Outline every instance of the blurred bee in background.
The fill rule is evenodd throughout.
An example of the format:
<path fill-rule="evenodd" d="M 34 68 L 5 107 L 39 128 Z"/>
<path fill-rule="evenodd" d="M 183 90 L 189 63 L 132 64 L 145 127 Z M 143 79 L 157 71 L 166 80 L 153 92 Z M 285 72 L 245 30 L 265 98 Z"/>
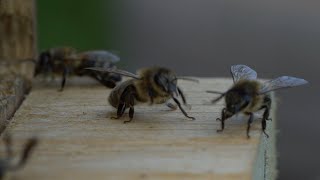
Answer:
<path fill-rule="evenodd" d="M 12 144 L 11 136 L 7 134 L 6 134 L 4 138 L 4 142 L 6 146 L 6 153 L 7 157 L 0 159 L 0 180 L 4 178 L 5 174 L 9 171 L 15 171 L 20 169 L 24 167 L 32 151 L 38 143 L 38 139 L 34 137 L 29 139 L 24 147 L 23 151 L 22 152 L 21 157 L 17 163 L 13 163 L 14 158 L 13 156 L 13 152 L 11 148 Z"/>
<path fill-rule="evenodd" d="M 90 67 L 111 68 L 116 68 L 114 64 L 121 60 L 118 56 L 110 52 L 102 50 L 98 50 L 88 51 L 80 53 L 76 53 L 76 49 L 69 47 L 59 47 L 50 49 L 41 53 L 35 69 L 35 76 L 41 73 L 43 74 L 62 73 L 62 79 L 60 91 L 62 91 L 65 85 L 67 76 L 70 75 L 84 76 L 88 76 L 93 78 L 105 86 L 109 88 L 115 87 L 116 83 L 121 80 L 121 76 L 117 74 L 105 73 L 88 71 L 84 68 Z"/>
<path fill-rule="evenodd" d="M 45 75 L 54 73 L 55 72 L 62 72 L 61 69 L 63 70 L 65 63 L 64 61 L 72 55 L 75 55 L 77 50 L 71 47 L 59 47 L 57 48 L 52 48 L 47 50 L 40 53 L 38 61 L 36 65 L 35 72 L 34 76 L 35 75 L 36 76 L 41 73 L 45 74 Z"/>
<path fill-rule="evenodd" d="M 228 91 L 223 93 L 214 91 L 206 91 L 209 93 L 213 93 L 220 94 L 220 96 L 212 101 L 212 103 L 215 103 L 224 97 L 226 106 L 221 113 L 221 118 L 217 118 L 217 120 L 221 121 L 221 129 L 217 131 L 221 133 L 224 129 L 224 121 L 229 118 L 238 113 L 243 113 L 250 116 L 247 125 L 247 137 L 250 138 L 249 134 L 250 126 L 253 120 L 253 113 L 260 110 L 264 110 L 262 121 L 262 130 L 265 135 L 269 137 L 265 131 L 266 127 L 266 120 L 271 120 L 269 117 L 272 100 L 270 94 L 270 92 L 275 90 L 297 86 L 303 85 L 308 83 L 306 80 L 298 78 L 287 76 L 282 76 L 268 81 L 263 83 L 257 82 L 257 74 L 254 70 L 249 67 L 245 65 L 235 65 L 231 67 L 231 73 L 233 78 L 234 84 Z"/>
<path fill-rule="evenodd" d="M 155 103 L 158 104 L 166 103 L 171 97 L 184 115 L 186 117 L 190 119 L 195 120 L 195 118 L 188 115 L 182 107 L 179 101 L 176 97 L 180 95 L 182 99 L 184 105 L 188 106 L 186 99 L 181 89 L 177 85 L 177 80 L 180 79 L 172 70 L 166 68 L 160 67 L 153 67 L 141 69 L 138 71 L 138 75 L 123 70 L 115 69 L 110 69 L 98 68 L 94 67 L 92 68 L 87 68 L 85 69 L 101 72 L 105 72 L 118 74 L 134 78 L 123 82 L 115 87 L 111 92 L 108 99 L 109 102 L 113 107 L 117 108 L 117 116 L 111 118 L 119 119 L 124 113 L 127 108 L 129 108 L 129 120 L 123 122 L 125 123 L 129 122 L 133 119 L 134 111 L 134 105 L 138 103 L 145 103 L 149 102 L 151 104 Z M 172 109 L 176 109 L 176 106 L 170 103 L 166 105 Z M 189 79 L 187 78 L 180 78 L 183 79 Z"/>

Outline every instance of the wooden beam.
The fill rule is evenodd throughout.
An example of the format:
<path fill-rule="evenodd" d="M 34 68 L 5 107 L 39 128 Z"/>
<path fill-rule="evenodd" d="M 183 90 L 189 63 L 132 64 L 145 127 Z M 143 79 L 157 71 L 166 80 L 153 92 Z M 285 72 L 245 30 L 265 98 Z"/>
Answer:
<path fill-rule="evenodd" d="M 9 122 L 10 119 L 14 114 L 16 110 L 20 105 L 24 98 L 26 91 L 26 90 L 30 89 L 30 83 L 20 76 L 18 76 L 14 74 L 5 74 L 5 76 L 0 76 L 0 135 L 6 126 Z"/>
<path fill-rule="evenodd" d="M 18 63 L 21 61 L 26 59 L 35 58 L 36 54 L 36 41 L 35 18 L 35 0 L 0 0 L 0 133 L 2 132 L 7 122 L 19 106 L 26 92 L 30 88 L 30 84 L 29 80 L 33 77 L 33 63 Z"/>
<path fill-rule="evenodd" d="M 0 66 L 2 66 L 7 62 L 13 64 L 17 64 L 16 61 L 20 61 L 25 59 L 34 58 L 36 57 L 36 32 L 35 28 L 36 24 L 35 15 L 35 0 L 0 0 Z M 11 66 L 11 71 L 13 68 L 16 72 L 21 73 L 26 77 L 31 78 L 33 73 L 33 63 L 24 63 L 19 66 Z"/>
<path fill-rule="evenodd" d="M 15 144 L 23 144 L 29 136 L 38 135 L 41 141 L 26 167 L 22 170 L 12 176 L 26 180 L 49 179 L 176 179 L 213 179 L 218 180 L 275 179 L 275 145 L 274 116 L 272 115 L 273 121 L 267 121 L 267 131 L 271 137 L 267 139 L 261 132 L 261 121 L 257 118 L 261 115 L 257 114 L 250 133 L 252 138 L 247 140 L 246 131 L 247 117 L 239 117 L 226 121 L 226 129 L 222 134 L 215 131 L 220 128 L 220 123 L 215 120 L 220 114 L 223 104 L 223 100 L 214 105 L 210 104 L 210 100 L 216 95 L 204 93 L 208 90 L 224 91 L 232 85 L 232 79 L 199 78 L 200 84 L 182 81 L 179 83 L 193 108 L 187 112 L 198 119 L 191 121 L 185 118 L 179 110 L 173 111 L 162 105 L 140 105 L 136 107 L 134 119 L 131 123 L 122 124 L 128 117 L 127 115 L 118 120 L 109 119 L 117 111 L 107 103 L 107 96 L 110 90 L 98 85 L 85 83 L 72 85 L 69 80 L 64 92 L 57 92 L 59 85 L 51 87 L 38 86 L 34 88 L 15 115 L 11 123 L 6 130 L 14 136 Z M 20 145 L 13 149 L 19 149 Z"/>

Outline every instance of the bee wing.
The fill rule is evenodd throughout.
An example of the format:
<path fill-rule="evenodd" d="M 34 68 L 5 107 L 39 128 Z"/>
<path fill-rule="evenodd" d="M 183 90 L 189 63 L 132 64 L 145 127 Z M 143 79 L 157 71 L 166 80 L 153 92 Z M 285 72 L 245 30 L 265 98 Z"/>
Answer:
<path fill-rule="evenodd" d="M 120 61 L 120 57 L 117 55 L 111 52 L 103 50 L 91 50 L 93 51 L 88 51 L 80 53 L 79 55 L 82 56 L 89 58 L 87 59 L 92 59 L 96 60 L 109 62 L 114 63 L 115 63 Z"/>
<path fill-rule="evenodd" d="M 269 80 L 271 81 L 264 82 L 260 90 L 260 94 L 264 94 L 268 92 L 284 88 L 288 88 L 303 85 L 308 83 L 306 80 L 294 77 L 286 76 L 282 76 L 275 79 Z"/>
<path fill-rule="evenodd" d="M 255 80 L 257 78 L 257 74 L 256 71 L 255 71 L 249 67 L 245 65 L 232 65 L 230 71 L 231 69 L 231 73 L 233 78 L 234 83 L 235 83 L 242 79 Z"/>
<path fill-rule="evenodd" d="M 119 74 L 124 76 L 131 77 L 137 79 L 142 79 L 137 75 L 127 71 L 113 68 L 108 68 L 108 69 L 96 67 L 92 67 L 90 68 L 86 68 L 84 69 L 91 70 L 102 72 L 106 72 L 110 73 Z"/>

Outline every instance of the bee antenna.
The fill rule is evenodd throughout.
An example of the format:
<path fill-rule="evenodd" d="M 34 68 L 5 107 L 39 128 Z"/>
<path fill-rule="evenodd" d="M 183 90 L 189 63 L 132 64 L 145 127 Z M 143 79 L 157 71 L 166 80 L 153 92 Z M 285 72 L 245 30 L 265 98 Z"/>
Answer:
<path fill-rule="evenodd" d="M 177 79 L 186 80 L 186 81 L 190 81 L 194 82 L 199 83 L 199 80 L 194 78 L 184 77 L 177 77 Z"/>
<path fill-rule="evenodd" d="M 217 102 L 222 98 L 226 95 L 225 94 L 221 94 L 218 98 L 212 100 L 211 103 L 213 104 Z"/>
<path fill-rule="evenodd" d="M 212 100 L 211 103 L 215 104 L 213 103 L 215 103 L 225 96 L 226 93 L 224 93 L 216 91 L 205 91 L 208 93 L 219 94 L 221 95 L 217 98 Z"/>
<path fill-rule="evenodd" d="M 210 91 L 206 91 L 207 93 L 218 94 L 225 95 L 225 93 L 223 92 L 216 91 L 212 91 L 208 90 Z"/>

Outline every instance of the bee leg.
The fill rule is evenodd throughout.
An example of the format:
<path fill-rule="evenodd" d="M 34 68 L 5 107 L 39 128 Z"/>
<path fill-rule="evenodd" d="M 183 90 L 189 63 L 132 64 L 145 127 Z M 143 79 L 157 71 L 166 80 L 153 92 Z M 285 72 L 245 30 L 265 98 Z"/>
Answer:
<path fill-rule="evenodd" d="M 177 87 L 179 95 L 181 95 L 182 100 L 184 104 L 187 104 L 186 99 L 183 92 L 182 91 L 179 87 Z"/>
<path fill-rule="evenodd" d="M 154 97 L 155 95 L 154 91 L 150 88 L 148 88 L 148 94 L 150 98 L 150 104 L 151 106 L 154 102 Z"/>
<path fill-rule="evenodd" d="M 63 72 L 61 86 L 62 87 L 58 90 L 61 92 L 63 91 L 66 81 L 66 78 L 68 74 L 68 70 L 69 71 L 67 67 L 64 67 Z"/>
<path fill-rule="evenodd" d="M 181 111 L 186 117 L 190 119 L 195 120 L 195 118 L 190 116 L 188 116 L 188 115 L 185 111 L 181 106 L 180 102 L 179 102 L 177 98 L 176 100 L 176 98 L 172 96 L 173 99 L 178 106 Z"/>
<path fill-rule="evenodd" d="M 187 103 L 185 96 L 182 90 L 178 87 L 177 87 L 179 95 L 180 95 L 183 102 L 186 107 L 188 107 L 188 109 L 191 109 L 191 105 Z"/>
<path fill-rule="evenodd" d="M 115 117 L 111 117 L 111 119 L 120 119 L 118 118 L 122 117 L 123 113 L 124 114 L 126 107 L 125 103 L 121 102 L 118 106 L 117 111 L 117 116 Z"/>
<path fill-rule="evenodd" d="M 269 138 L 269 136 L 266 132 L 265 130 L 266 128 L 266 121 L 264 118 L 262 121 L 262 130 L 266 137 Z"/>
<path fill-rule="evenodd" d="M 126 121 L 124 121 L 124 124 L 127 123 L 131 122 L 133 118 L 134 112 L 134 107 L 130 107 L 129 112 L 129 117 L 130 119 Z"/>
<path fill-rule="evenodd" d="M 249 140 L 250 136 L 249 133 L 252 121 L 253 121 L 253 113 L 246 113 L 250 116 L 249 117 L 247 125 L 247 137 Z"/>
<path fill-rule="evenodd" d="M 266 128 L 266 120 L 270 120 L 269 116 L 270 110 L 270 108 L 266 106 L 265 105 L 265 110 L 263 114 L 262 123 L 261 121 L 262 125 L 262 128 L 263 132 L 266 136 L 268 139 L 269 135 L 265 132 Z"/>
<path fill-rule="evenodd" d="M 129 112 L 129 117 L 130 119 L 128 121 L 124 121 L 124 123 L 127 123 L 132 121 L 134 113 L 134 96 L 132 95 L 130 95 L 130 105 L 129 103 L 130 107 Z"/>
<path fill-rule="evenodd" d="M 271 97 L 267 96 L 265 96 L 264 101 L 264 105 L 259 109 L 265 109 L 265 111 L 263 115 L 263 119 L 272 121 L 272 118 L 269 118 L 271 103 L 272 105 L 272 101 Z"/>
<path fill-rule="evenodd" d="M 226 118 L 226 111 L 225 113 L 226 109 L 227 108 L 223 108 L 221 114 L 221 118 L 218 118 L 215 120 L 220 121 L 221 121 L 221 129 L 217 130 L 217 132 L 222 132 L 224 129 L 225 123 L 224 122 Z"/>

